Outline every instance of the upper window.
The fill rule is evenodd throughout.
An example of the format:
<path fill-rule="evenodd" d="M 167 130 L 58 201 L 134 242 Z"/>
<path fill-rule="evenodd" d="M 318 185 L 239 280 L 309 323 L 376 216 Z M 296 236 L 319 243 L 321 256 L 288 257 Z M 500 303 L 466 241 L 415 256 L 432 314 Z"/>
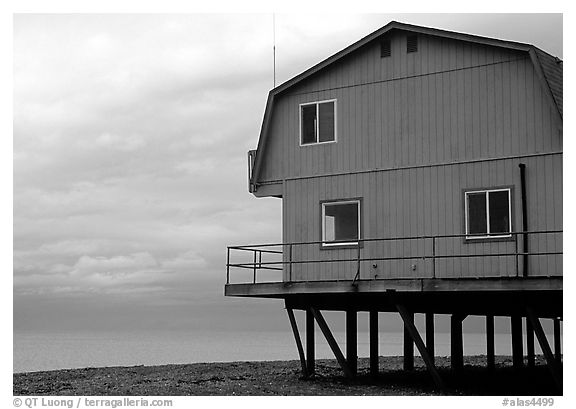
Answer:
<path fill-rule="evenodd" d="M 351 200 L 349 201 L 328 202 L 322 203 L 322 246 L 328 246 L 357 245 L 360 235 L 360 200 Z"/>
<path fill-rule="evenodd" d="M 507 188 L 505 189 L 481 190 L 465 192 L 466 234 L 468 239 L 479 239 L 495 237 L 509 237 L 512 229 L 511 220 L 511 190 Z"/>
<path fill-rule="evenodd" d="M 416 35 L 411 35 L 407 36 L 407 53 L 411 53 L 419 51 L 418 50 L 418 36 Z"/>
<path fill-rule="evenodd" d="M 300 145 L 306 145 L 333 142 L 336 142 L 336 100 L 330 100 L 328 101 L 322 101 L 303 104 L 300 105 Z"/>

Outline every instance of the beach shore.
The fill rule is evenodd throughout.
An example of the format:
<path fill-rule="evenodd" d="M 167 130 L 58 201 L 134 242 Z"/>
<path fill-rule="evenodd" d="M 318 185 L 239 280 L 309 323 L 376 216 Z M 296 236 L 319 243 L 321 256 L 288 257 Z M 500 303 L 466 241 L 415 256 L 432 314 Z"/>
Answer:
<path fill-rule="evenodd" d="M 369 361 L 365 358 L 358 359 L 358 376 L 352 380 L 345 379 L 336 360 L 316 360 L 316 375 L 310 379 L 302 379 L 299 361 L 204 363 L 152 366 L 112 367 L 73 369 L 40 372 L 18 373 L 13 375 L 13 394 L 19 395 L 153 396 L 274 395 L 441 395 L 440 391 L 436 390 L 421 358 L 415 357 L 415 370 L 406 372 L 402 370 L 402 357 L 380 357 L 380 374 L 376 379 L 369 375 Z M 496 356 L 496 370 L 492 373 L 487 372 L 485 356 L 467 356 L 464 369 L 457 377 L 450 369 L 449 357 L 436 357 L 436 364 L 447 386 L 447 395 L 557 395 L 542 357 L 537 357 L 536 368 L 512 369 L 511 357 Z"/>

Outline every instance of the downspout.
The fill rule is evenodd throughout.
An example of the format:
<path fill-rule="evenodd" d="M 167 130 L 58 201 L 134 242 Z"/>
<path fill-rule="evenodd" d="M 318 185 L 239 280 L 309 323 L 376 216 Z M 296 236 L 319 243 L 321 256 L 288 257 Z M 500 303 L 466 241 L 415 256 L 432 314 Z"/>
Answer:
<path fill-rule="evenodd" d="M 521 203 L 522 207 L 523 241 L 523 277 L 528 277 L 528 226 L 527 205 L 526 182 L 526 166 L 524 163 L 520 163 L 519 166 L 520 170 L 521 186 Z"/>

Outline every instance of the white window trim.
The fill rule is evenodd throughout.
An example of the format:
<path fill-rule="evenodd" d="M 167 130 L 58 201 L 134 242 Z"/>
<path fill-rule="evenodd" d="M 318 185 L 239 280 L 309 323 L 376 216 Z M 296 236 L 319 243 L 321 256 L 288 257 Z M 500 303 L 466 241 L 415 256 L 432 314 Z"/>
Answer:
<path fill-rule="evenodd" d="M 313 146 L 326 144 L 337 143 L 337 137 L 337 99 L 330 99 L 326 100 L 315 101 L 299 104 L 299 147 Z M 332 141 L 319 142 L 318 140 L 312 143 L 302 144 L 302 106 L 316 105 L 316 127 L 315 131 L 317 140 L 319 137 L 319 105 L 322 103 L 327 103 L 332 101 L 334 104 L 334 140 Z"/>
<path fill-rule="evenodd" d="M 326 202 L 322 202 L 322 247 L 329 247 L 352 246 L 358 246 L 360 241 L 340 242 L 336 243 L 328 241 L 326 241 L 325 217 L 325 211 L 326 205 L 340 205 L 351 204 L 353 203 L 357 205 L 358 217 L 358 237 L 360 240 L 361 234 L 361 204 L 360 200 L 354 199 L 356 200 L 345 200 Z"/>
<path fill-rule="evenodd" d="M 512 211 L 511 188 L 502 188 L 500 189 L 485 189 L 466 191 L 465 194 L 465 227 L 466 239 L 472 240 L 498 238 L 508 238 L 512 236 L 512 233 L 494 234 L 490 234 L 490 221 L 489 198 L 489 193 L 494 192 L 504 191 L 508 192 L 508 202 L 509 228 L 509 232 L 512 232 Z M 476 193 L 485 193 L 486 201 L 486 224 L 487 222 L 486 230 L 489 234 L 485 236 L 473 235 L 469 235 L 469 204 L 468 200 L 469 195 Z"/>

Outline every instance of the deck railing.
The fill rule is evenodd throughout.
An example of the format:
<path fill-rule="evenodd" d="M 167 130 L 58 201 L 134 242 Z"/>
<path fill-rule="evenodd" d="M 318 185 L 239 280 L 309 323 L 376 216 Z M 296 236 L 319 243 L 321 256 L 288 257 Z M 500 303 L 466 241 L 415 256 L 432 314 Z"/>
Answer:
<path fill-rule="evenodd" d="M 227 246 L 227 275 L 226 284 L 230 284 L 231 271 L 242 270 L 251 272 L 250 282 L 256 285 L 259 271 L 275 271 L 285 273 L 278 281 L 290 282 L 295 281 L 314 281 L 318 279 L 293 280 L 293 269 L 297 266 L 302 265 L 332 263 L 353 263 L 355 268 L 354 282 L 360 279 L 362 263 L 368 262 L 421 260 L 431 262 L 431 272 L 425 278 L 437 278 L 437 260 L 446 260 L 493 257 L 506 257 L 514 260 L 513 275 L 517 277 L 527 277 L 529 273 L 528 265 L 531 257 L 553 256 L 562 255 L 561 230 L 543 230 L 539 231 L 524 231 L 501 234 L 468 234 L 434 235 L 361 239 L 354 242 L 354 246 L 350 246 L 350 240 L 341 242 L 333 241 L 329 242 L 331 250 L 338 250 L 338 244 L 345 245 L 348 253 L 355 255 L 347 257 L 336 256 L 341 252 L 334 252 L 335 257 L 300 259 L 294 257 L 295 249 L 304 247 L 313 246 L 326 248 L 326 242 L 317 241 Z M 452 253 L 438 251 L 438 242 L 453 239 L 468 243 L 487 244 L 498 242 L 507 243 L 514 250 L 493 251 L 496 245 L 489 246 L 491 251 L 467 253 L 462 252 Z M 377 251 L 371 250 L 369 255 L 365 256 L 366 248 L 370 243 L 398 242 L 403 243 L 420 242 L 420 249 L 413 254 L 398 256 L 391 255 L 382 250 Z M 533 237 L 553 236 L 560 237 L 559 241 L 555 239 L 551 251 L 547 245 L 545 251 L 520 251 L 524 242 L 534 242 Z M 233 261 L 238 258 L 242 258 L 242 262 Z M 388 277 L 378 277 L 379 281 Z"/>

